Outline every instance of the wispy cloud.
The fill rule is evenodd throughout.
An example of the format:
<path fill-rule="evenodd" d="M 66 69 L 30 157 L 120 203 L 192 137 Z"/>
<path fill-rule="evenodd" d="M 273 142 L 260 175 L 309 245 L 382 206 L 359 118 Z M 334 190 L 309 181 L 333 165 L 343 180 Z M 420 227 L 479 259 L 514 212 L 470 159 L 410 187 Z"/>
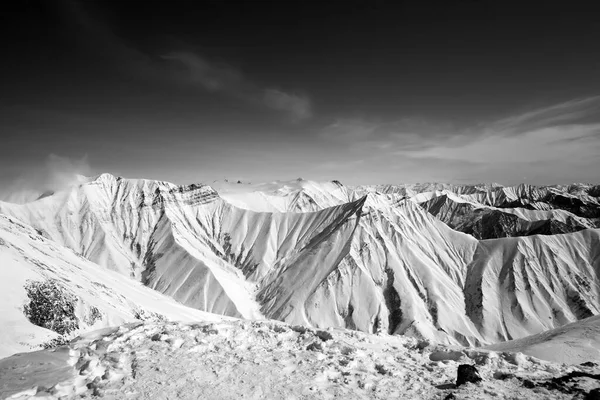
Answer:
<path fill-rule="evenodd" d="M 265 108 L 287 113 L 296 121 L 308 119 L 312 116 L 312 105 L 308 96 L 301 93 L 295 93 L 276 87 L 261 85 L 244 74 L 239 69 L 225 63 L 214 62 L 203 55 L 188 50 L 168 52 L 148 49 L 144 50 L 133 41 L 120 37 L 102 18 L 97 18 L 88 12 L 82 3 L 75 0 L 62 0 L 60 3 L 65 21 L 74 24 L 75 39 L 86 45 L 84 50 L 101 56 L 103 61 L 126 72 L 152 80 L 172 83 L 174 80 L 194 85 L 209 92 L 222 94 L 248 103 L 260 105 Z M 175 44 L 171 43 L 173 48 L 189 48 L 189 44 L 178 42 Z M 165 69 L 164 59 L 168 61 Z"/>
<path fill-rule="evenodd" d="M 534 179 L 539 183 L 556 183 L 556 179 L 594 181 L 598 179 L 595 171 L 600 170 L 600 96 L 573 100 L 485 122 L 459 127 L 450 123 L 417 119 L 400 119 L 396 121 L 379 121 L 359 119 L 345 119 L 336 121 L 322 130 L 321 138 L 347 147 L 354 157 L 377 159 L 386 159 L 390 167 L 416 168 L 432 170 L 433 165 L 441 170 L 436 176 L 461 177 L 461 181 L 470 178 L 474 181 L 496 181 L 511 183 Z"/>
<path fill-rule="evenodd" d="M 490 124 L 487 129 L 495 133 L 512 134 L 520 134 L 547 127 L 572 124 L 584 118 L 591 116 L 599 116 L 600 110 L 600 96 L 595 96 L 591 97 L 575 99 L 522 113 L 501 119 Z"/>
<path fill-rule="evenodd" d="M 243 78 L 241 73 L 232 67 L 222 64 L 209 63 L 206 59 L 190 52 L 175 52 L 161 56 L 163 59 L 178 62 L 186 68 L 187 72 L 185 79 L 198 85 L 211 92 L 228 92 L 241 97 L 245 96 L 247 92 L 251 90 L 247 81 Z"/>
<path fill-rule="evenodd" d="M 258 84 L 249 79 L 239 70 L 227 65 L 212 62 L 197 54 L 190 52 L 173 52 L 162 56 L 163 59 L 176 62 L 185 67 L 187 72 L 184 76 L 183 81 L 199 86 L 210 92 L 216 92 L 251 103 L 258 104 L 274 110 L 286 112 L 295 120 L 302 120 L 312 117 L 311 102 L 307 96 L 288 92 L 275 88 L 266 87 Z"/>
<path fill-rule="evenodd" d="M 421 118 L 405 118 L 393 121 L 386 121 L 370 119 L 352 118 L 339 119 L 322 129 L 320 133 L 321 139 L 340 145 L 344 145 L 354 150 L 385 150 L 392 152 L 403 150 L 421 150 L 441 141 L 447 141 L 455 138 L 456 128 L 450 122 L 428 121 Z"/>
<path fill-rule="evenodd" d="M 373 137 L 377 129 L 381 126 L 381 122 L 358 118 L 341 118 L 328 125 L 320 132 L 320 136 L 325 139 L 338 142 L 351 141 L 362 141 L 367 140 Z"/>
<path fill-rule="evenodd" d="M 593 182 L 598 180 L 596 171 L 600 170 L 600 123 L 597 119 L 600 114 L 600 96 L 569 101 L 505 118 L 458 132 L 454 138 L 419 151 L 400 151 L 399 154 L 419 159 L 437 158 L 442 161 L 467 160 L 480 163 L 480 168 L 465 172 L 472 176 L 481 178 L 473 180 L 491 180 L 512 183 L 527 181 L 540 184 L 561 183 L 576 181 L 588 181 Z"/>
<path fill-rule="evenodd" d="M 517 135 L 509 136 L 488 134 L 459 146 L 452 147 L 443 145 L 432 147 L 421 151 L 411 152 L 410 157 L 434 157 L 448 159 L 462 159 L 467 158 L 476 162 L 503 164 L 523 162 L 533 162 L 549 160 L 554 160 L 558 162 L 562 159 L 576 157 L 581 158 L 600 155 L 600 124 L 593 124 L 589 125 L 566 125 L 536 129 Z"/>
<path fill-rule="evenodd" d="M 154 78 L 158 72 L 150 56 L 122 38 L 104 21 L 89 12 L 94 5 L 76 0 L 58 0 L 52 3 L 57 9 L 61 15 L 61 23 L 70 28 L 69 32 L 74 43 L 78 45 L 78 51 L 91 55 L 108 67 L 139 76 Z"/>
<path fill-rule="evenodd" d="M 297 119 L 303 119 L 310 118 L 312 114 L 310 100 L 305 96 L 301 96 L 284 92 L 277 89 L 264 89 L 264 97 L 263 99 L 266 106 L 276 110 L 280 110 L 288 112 Z"/>
<path fill-rule="evenodd" d="M 4 188 L 0 194 L 0 200 L 16 203 L 23 203 L 35 200 L 43 194 L 47 192 L 54 192 L 62 190 L 80 182 L 84 176 L 89 176 L 92 171 L 86 155 L 80 159 L 73 159 L 52 154 L 50 154 L 43 163 L 22 171 L 20 175 L 11 183 Z"/>
<path fill-rule="evenodd" d="M 590 122 L 589 117 L 600 116 L 600 97 L 573 100 L 493 121 L 487 124 L 482 124 L 457 132 L 446 143 L 440 143 L 418 151 L 411 152 L 412 157 L 437 157 L 451 159 L 458 159 L 466 157 L 483 162 L 496 163 L 541 161 L 550 159 L 557 160 L 568 157 L 598 154 L 596 145 L 600 145 L 600 121 Z"/>
<path fill-rule="evenodd" d="M 349 159 L 345 160 L 334 161 L 332 160 L 321 163 L 315 166 L 315 169 L 328 171 L 331 170 L 349 170 L 359 168 L 365 164 L 365 160 L 361 159 Z"/>

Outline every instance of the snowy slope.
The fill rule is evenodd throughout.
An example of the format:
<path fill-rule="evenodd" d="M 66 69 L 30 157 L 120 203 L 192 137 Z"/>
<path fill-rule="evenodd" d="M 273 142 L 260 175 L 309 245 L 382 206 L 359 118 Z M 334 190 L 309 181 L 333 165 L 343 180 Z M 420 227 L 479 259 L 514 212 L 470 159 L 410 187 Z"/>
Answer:
<path fill-rule="evenodd" d="M 260 184 L 238 184 L 219 182 L 211 185 L 227 202 L 240 208 L 263 212 L 306 212 L 315 211 L 357 200 L 363 196 L 335 181 L 329 182 L 316 182 L 299 179 L 292 181 L 278 181 Z"/>
<path fill-rule="evenodd" d="M 535 357 L 560 363 L 579 364 L 589 361 L 593 361 L 597 362 L 600 358 L 600 315 L 595 316 L 562 326 L 558 328 L 546 331 L 542 333 L 524 338 L 488 346 L 486 348 L 497 351 L 521 352 Z"/>
<path fill-rule="evenodd" d="M 322 307 L 323 297 L 336 302 L 348 326 L 368 331 L 383 322 L 383 329 L 443 340 L 446 332 L 463 343 L 493 342 L 527 335 L 555 327 L 598 312 L 598 276 L 593 271 L 598 268 L 598 230 L 588 230 L 572 235 L 561 235 L 544 238 L 536 236 L 521 240 L 510 239 L 479 243 L 454 233 L 430 218 L 400 201 L 394 196 L 370 193 L 365 208 L 370 211 L 363 216 L 353 242 L 357 251 L 348 254 L 339 266 L 349 271 L 335 278 L 336 284 L 328 283 L 325 293 L 333 291 L 333 295 L 320 296 L 318 292 L 313 296 Z M 559 221 L 584 220 L 564 210 L 499 209 L 489 206 L 479 206 L 526 218 L 523 222 L 531 229 L 530 221 L 546 223 L 548 218 Z M 387 309 L 357 318 L 359 324 L 347 317 L 357 309 L 355 302 L 366 298 L 375 303 L 382 302 L 382 296 Z M 347 286 L 361 286 L 358 298 L 350 302 Z M 458 202 L 474 204 L 450 192 L 438 192 Z M 355 270 L 368 272 L 369 279 L 354 279 Z M 385 227 L 398 216 L 402 217 L 401 222 Z M 447 257 L 463 247 L 460 257 Z M 478 314 L 489 311 L 486 322 Z M 374 242 L 373 237 L 383 239 L 383 246 Z M 438 315 L 449 316 L 447 321 L 438 321 Z M 352 282 L 343 282 L 344 275 L 353 277 Z M 295 189 L 300 190 L 308 184 L 301 182 Z M 503 267 L 489 267 L 489 263 L 496 264 L 501 263 Z M 420 225 L 414 223 L 421 219 L 427 221 Z M 262 197 L 265 202 L 272 201 L 270 197 Z M 488 277 L 492 270 L 500 271 Z M 494 294 L 494 298 L 479 293 Z"/>
<path fill-rule="evenodd" d="M 174 320 L 191 321 L 202 319 L 217 320 L 219 317 L 186 307 L 159 293 L 145 287 L 137 282 L 91 262 L 52 241 L 41 236 L 33 229 L 0 214 L 0 325 L 0 358 L 21 351 L 28 351 L 53 338 L 57 337 L 57 333 L 31 323 L 24 314 L 24 306 L 30 302 L 25 286 L 30 282 L 55 282 L 63 288 L 66 296 L 74 299 L 74 312 L 79 321 L 79 328 L 75 332 L 117 325 L 139 319 L 153 319 L 162 318 Z"/>
<path fill-rule="evenodd" d="M 14 398 L 95 398 L 268 399 L 483 399 L 566 399 L 581 398 L 600 386 L 600 382 L 593 377 L 600 372 L 599 367 L 569 366 L 551 363 L 521 354 L 435 346 L 402 336 L 374 335 L 339 330 L 319 331 L 280 323 L 237 321 L 211 323 L 202 321 L 192 324 L 170 323 L 136 323 L 85 335 L 62 348 L 14 356 L 0 361 L 0 396 Z M 459 364 L 473 364 L 483 379 L 480 383 L 455 386 Z"/>
<path fill-rule="evenodd" d="M 574 233 L 548 236 L 533 236 L 480 241 L 470 267 L 464 293 L 469 293 L 466 304 L 467 313 L 477 326 L 484 337 L 493 342 L 515 339 L 556 327 L 600 313 L 600 283 L 598 277 L 600 257 L 600 231 L 591 229 Z"/>

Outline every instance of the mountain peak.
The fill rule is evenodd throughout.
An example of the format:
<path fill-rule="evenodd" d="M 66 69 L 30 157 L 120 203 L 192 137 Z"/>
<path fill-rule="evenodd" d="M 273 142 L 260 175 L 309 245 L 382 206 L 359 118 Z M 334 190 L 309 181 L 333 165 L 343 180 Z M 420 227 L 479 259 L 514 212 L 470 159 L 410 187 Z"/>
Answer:
<path fill-rule="evenodd" d="M 91 179 L 94 181 L 108 183 L 113 183 L 117 181 L 122 179 L 121 177 L 117 177 L 109 173 L 105 173 L 98 174 L 95 178 Z"/>

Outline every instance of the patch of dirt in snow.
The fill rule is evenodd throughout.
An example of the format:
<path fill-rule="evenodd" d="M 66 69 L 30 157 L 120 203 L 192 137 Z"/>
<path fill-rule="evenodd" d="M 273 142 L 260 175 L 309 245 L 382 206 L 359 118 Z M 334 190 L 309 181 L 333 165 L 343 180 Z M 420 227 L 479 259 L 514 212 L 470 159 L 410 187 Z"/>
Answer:
<path fill-rule="evenodd" d="M 597 366 L 573 367 L 543 361 L 521 354 L 443 347 L 403 336 L 372 335 L 346 330 L 319 330 L 269 321 L 226 321 L 189 324 L 166 322 L 149 322 L 124 325 L 87 334 L 60 348 L 12 356 L 0 361 L 0 398 L 27 398 L 33 396 L 51 398 L 89 398 L 94 397 L 160 399 L 443 399 L 452 394 L 457 399 L 477 399 L 490 398 L 507 399 L 580 398 L 600 383 L 588 377 L 599 372 Z M 454 387 L 459 364 L 473 364 L 479 371 L 484 382 Z M 575 384 L 586 389 L 570 391 L 544 384 L 574 371 L 584 373 Z"/>

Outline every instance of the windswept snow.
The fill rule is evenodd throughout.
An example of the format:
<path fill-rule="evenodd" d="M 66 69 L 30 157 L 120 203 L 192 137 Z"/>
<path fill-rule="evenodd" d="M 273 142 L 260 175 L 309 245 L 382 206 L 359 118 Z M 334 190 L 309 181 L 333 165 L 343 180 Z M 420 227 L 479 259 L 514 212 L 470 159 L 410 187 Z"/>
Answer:
<path fill-rule="evenodd" d="M 544 383 L 569 373 L 593 375 L 599 372 L 598 368 L 554 364 L 524 355 L 484 350 L 457 349 L 434 346 L 403 336 L 371 335 L 344 330 L 321 331 L 274 322 L 229 321 L 212 323 L 200 322 L 191 324 L 171 323 L 134 323 L 85 335 L 58 349 L 17 355 L 0 361 L 0 396 L 16 399 L 37 396 L 48 398 L 82 398 L 108 397 L 112 398 L 251 399 L 441 399 L 445 398 L 498 399 L 528 398 L 533 399 L 570 399 L 600 386 L 600 381 L 584 376 L 571 384 L 549 388 Z M 459 364 L 472 364 L 479 370 L 484 382 L 454 387 Z"/>
<path fill-rule="evenodd" d="M 488 349 L 499 351 L 520 352 L 543 359 L 560 363 L 575 364 L 579 364 L 590 361 L 600 362 L 600 314 L 596 316 L 572 323 L 535 335 L 520 339 L 509 341 L 487 346 Z"/>
<path fill-rule="evenodd" d="M 237 184 L 221 182 L 212 185 L 223 199 L 237 207 L 262 212 L 302 212 L 315 211 L 353 201 L 363 196 L 335 181 L 329 182 L 317 182 L 298 179 L 293 181 L 278 181 L 260 184 Z"/>

